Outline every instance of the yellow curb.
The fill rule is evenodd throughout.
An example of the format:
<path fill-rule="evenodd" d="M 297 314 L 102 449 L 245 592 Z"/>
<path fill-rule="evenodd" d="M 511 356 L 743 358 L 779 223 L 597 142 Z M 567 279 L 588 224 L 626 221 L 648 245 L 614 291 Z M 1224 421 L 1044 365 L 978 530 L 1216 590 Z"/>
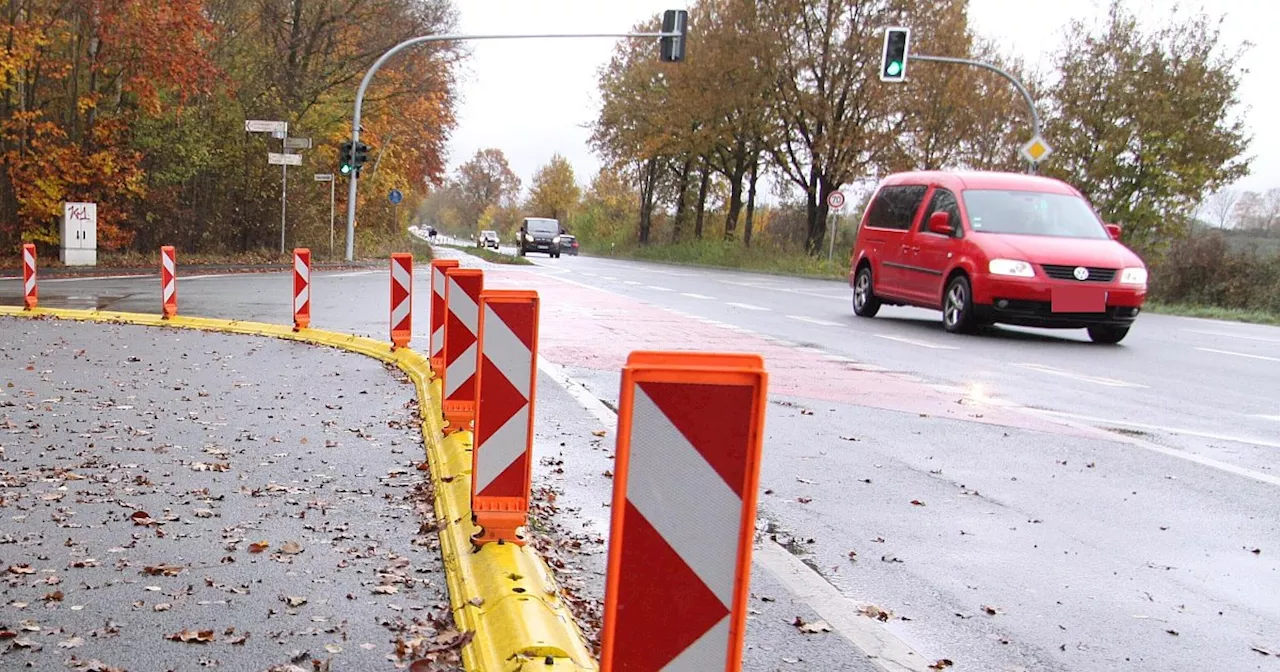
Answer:
<path fill-rule="evenodd" d="M 475 631 L 475 638 L 461 650 L 465 669 L 472 672 L 591 671 L 599 670 L 546 563 L 528 546 L 490 544 L 475 552 L 469 540 L 478 529 L 473 525 L 470 507 L 472 434 L 464 431 L 442 438 L 441 391 L 439 378 L 433 378 L 427 358 L 408 348 L 393 351 L 388 342 L 311 328 L 295 331 L 288 325 L 179 316 L 166 320 L 157 315 L 102 311 L 39 308 L 29 311 L 18 307 L 0 306 L 0 316 L 46 318 L 180 328 L 272 337 L 344 349 L 396 365 L 410 377 L 418 393 L 425 449 L 435 492 L 435 512 L 452 611 L 459 631 Z"/>

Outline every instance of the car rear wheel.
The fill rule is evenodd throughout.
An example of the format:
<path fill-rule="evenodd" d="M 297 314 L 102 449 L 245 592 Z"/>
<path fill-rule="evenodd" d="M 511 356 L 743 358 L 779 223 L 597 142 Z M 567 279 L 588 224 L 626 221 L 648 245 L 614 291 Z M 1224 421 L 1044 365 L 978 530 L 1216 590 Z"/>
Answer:
<path fill-rule="evenodd" d="M 944 328 L 950 333 L 971 333 L 977 329 L 977 322 L 972 302 L 972 294 L 970 282 L 965 275 L 957 275 L 948 283 L 943 302 L 944 322 Z"/>
<path fill-rule="evenodd" d="M 1094 343 L 1107 344 L 1116 344 L 1125 338 L 1130 328 L 1126 326 L 1094 326 L 1087 328 L 1088 334 L 1090 338 Z"/>
<path fill-rule="evenodd" d="M 871 318 L 877 314 L 881 306 L 880 301 L 875 297 L 872 279 L 872 272 L 870 266 L 862 266 L 855 277 L 853 304 L 855 314 L 861 317 Z"/>

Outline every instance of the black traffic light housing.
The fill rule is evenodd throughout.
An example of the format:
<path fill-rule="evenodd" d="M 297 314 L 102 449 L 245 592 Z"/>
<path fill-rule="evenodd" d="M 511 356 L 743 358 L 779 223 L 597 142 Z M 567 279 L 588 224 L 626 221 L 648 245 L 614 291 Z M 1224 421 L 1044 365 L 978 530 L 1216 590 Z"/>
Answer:
<path fill-rule="evenodd" d="M 358 175 L 363 165 L 367 162 L 368 158 L 369 146 L 361 142 L 357 142 L 354 149 L 353 157 L 354 167 L 357 174 Z"/>
<path fill-rule="evenodd" d="M 666 10 L 663 15 L 662 28 L 662 33 L 678 33 L 678 36 L 660 38 L 660 61 L 665 62 L 682 62 L 685 58 L 685 48 L 688 31 L 688 12 L 684 10 Z"/>
<path fill-rule="evenodd" d="M 353 160 L 352 144 L 349 140 L 340 144 L 339 170 L 342 175 L 349 175 L 355 170 L 355 166 Z"/>
<path fill-rule="evenodd" d="M 900 82 L 905 81 L 909 47 L 910 28 L 894 27 L 886 29 L 882 65 L 880 75 L 880 80 L 888 82 Z"/>

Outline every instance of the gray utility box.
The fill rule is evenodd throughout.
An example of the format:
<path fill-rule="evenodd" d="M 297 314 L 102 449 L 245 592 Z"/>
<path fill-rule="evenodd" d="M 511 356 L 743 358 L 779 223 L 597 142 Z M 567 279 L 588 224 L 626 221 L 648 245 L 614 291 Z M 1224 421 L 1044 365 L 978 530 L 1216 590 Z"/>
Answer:
<path fill-rule="evenodd" d="M 61 238 L 60 259 L 65 265 L 72 266 L 96 265 L 97 244 L 97 212 L 95 203 L 76 203 L 66 202 L 64 206 L 63 215 L 60 222 L 60 234 Z"/>

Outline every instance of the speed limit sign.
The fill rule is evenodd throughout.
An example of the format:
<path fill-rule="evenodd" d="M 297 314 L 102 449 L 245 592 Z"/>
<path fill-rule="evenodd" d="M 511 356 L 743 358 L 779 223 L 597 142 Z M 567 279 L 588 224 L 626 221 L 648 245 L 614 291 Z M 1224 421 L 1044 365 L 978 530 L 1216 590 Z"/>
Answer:
<path fill-rule="evenodd" d="M 836 210 L 842 209 L 845 203 L 845 197 L 841 191 L 831 191 L 827 197 L 827 203 L 830 208 Z"/>

